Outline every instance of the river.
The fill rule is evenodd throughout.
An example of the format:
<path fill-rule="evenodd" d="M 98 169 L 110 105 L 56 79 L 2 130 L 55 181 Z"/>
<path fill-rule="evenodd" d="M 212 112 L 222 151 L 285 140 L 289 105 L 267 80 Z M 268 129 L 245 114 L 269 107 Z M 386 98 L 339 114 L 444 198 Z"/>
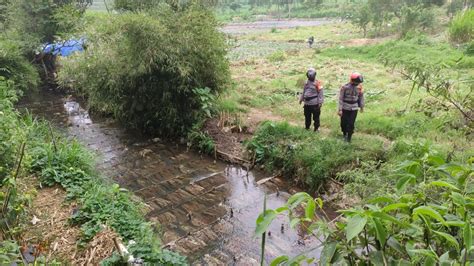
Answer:
<path fill-rule="evenodd" d="M 188 256 L 189 262 L 195 265 L 258 265 L 261 238 L 254 235 L 256 217 L 262 212 L 264 195 L 267 194 L 267 208 L 276 208 L 283 205 L 289 196 L 286 183 L 279 178 L 258 186 L 257 181 L 268 176 L 263 173 L 254 171 L 248 172 L 240 166 L 227 164 L 189 150 L 184 146 L 157 138 L 153 139 L 145 138 L 134 132 L 128 132 L 112 120 L 108 119 L 91 117 L 81 104 L 72 97 L 48 90 L 29 94 L 19 102 L 18 108 L 50 121 L 69 138 L 76 139 L 97 154 L 97 168 L 103 175 L 131 191 L 147 204 L 147 219 L 162 226 L 158 228 L 164 246 Z M 267 263 L 277 256 L 285 254 L 296 255 L 319 244 L 314 238 L 307 238 L 297 231 L 289 228 L 288 217 L 279 217 L 269 229 L 271 233 L 267 238 L 265 257 Z M 318 249 L 311 254 L 318 255 Z"/>

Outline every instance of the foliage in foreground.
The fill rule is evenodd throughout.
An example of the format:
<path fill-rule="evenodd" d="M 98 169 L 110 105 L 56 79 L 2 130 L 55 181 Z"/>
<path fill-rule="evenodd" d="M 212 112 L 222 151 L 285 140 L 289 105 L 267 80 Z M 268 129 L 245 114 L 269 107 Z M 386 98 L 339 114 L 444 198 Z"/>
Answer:
<path fill-rule="evenodd" d="M 247 144 L 247 148 L 254 154 L 256 163 L 266 164 L 267 168 L 279 170 L 280 168 L 285 175 L 295 177 L 300 181 L 314 190 L 324 183 L 329 177 L 333 176 L 340 167 L 354 163 L 360 158 L 373 160 L 383 156 L 382 142 L 377 140 L 370 140 L 364 143 L 364 147 L 357 147 L 346 143 L 341 140 L 331 137 L 325 138 L 312 131 L 308 131 L 298 127 L 292 126 L 285 122 L 264 122 L 259 128 L 252 139 Z"/>
<path fill-rule="evenodd" d="M 217 23 L 210 12 L 198 6 L 190 6 L 181 11 L 175 11 L 164 5 L 153 15 L 128 13 L 108 16 L 105 20 L 90 27 L 87 34 L 90 45 L 86 52 L 62 61 L 63 67 L 59 74 L 59 80 L 62 86 L 70 86 L 88 97 L 88 103 L 93 110 L 112 114 L 127 126 L 140 129 L 145 132 L 169 136 L 184 135 L 201 115 L 205 107 L 201 100 L 201 94 L 195 88 L 209 88 L 210 94 L 215 94 L 223 88 L 229 77 L 228 64 L 225 58 L 226 49 L 222 34 L 216 29 Z"/>
<path fill-rule="evenodd" d="M 274 210 L 268 210 L 260 215 L 257 221 L 256 235 L 260 235 L 265 232 L 275 217 L 282 214 L 288 215 L 292 227 L 297 226 L 323 238 L 323 247 L 319 261 L 319 265 L 415 265 L 467 265 L 474 260 L 473 216 L 474 206 L 474 157 L 467 164 L 447 163 L 439 156 L 426 154 L 417 160 L 403 162 L 393 177 L 398 177 L 396 188 L 397 193 L 385 195 L 371 199 L 366 205 L 339 211 L 342 217 L 333 224 L 322 210 L 315 221 L 317 209 L 322 209 L 322 200 L 314 199 L 306 193 L 298 193 L 290 197 L 286 205 Z M 314 258 L 308 258 L 303 254 L 294 258 L 282 256 L 274 260 L 271 265 L 291 265 L 305 261 L 314 261 Z M 296 211 L 303 206 L 304 212 Z"/>
<path fill-rule="evenodd" d="M 9 81 L 16 91 L 18 93 L 28 90 L 35 87 L 38 83 L 39 76 L 34 66 L 29 63 L 27 59 L 23 57 L 15 42 L 8 40 L 1 36 L 0 37 L 0 76 L 4 78 Z"/>

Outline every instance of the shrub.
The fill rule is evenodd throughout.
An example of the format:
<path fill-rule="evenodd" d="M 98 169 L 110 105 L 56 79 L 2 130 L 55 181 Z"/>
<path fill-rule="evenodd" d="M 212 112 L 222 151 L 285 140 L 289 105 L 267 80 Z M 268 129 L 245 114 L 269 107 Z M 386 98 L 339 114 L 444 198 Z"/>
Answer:
<path fill-rule="evenodd" d="M 256 235 L 262 235 L 267 231 L 272 221 L 282 214 L 289 217 L 292 227 L 297 226 L 322 236 L 324 247 L 319 258 L 319 265 L 364 265 L 369 262 L 378 265 L 469 265 L 473 255 L 472 212 L 474 190 L 472 179 L 474 157 L 465 164 L 459 163 L 446 163 L 440 156 L 427 155 L 420 158 L 402 163 L 397 169 L 392 177 L 399 177 L 391 192 L 378 197 L 372 197 L 368 204 L 339 211 L 342 215 L 337 222 L 331 221 L 322 208 L 323 204 L 321 198 L 314 199 L 306 193 L 302 192 L 292 195 L 284 206 L 276 209 L 267 209 L 256 220 Z M 272 265 L 295 261 L 309 261 L 314 263 L 317 258 L 308 258 L 304 254 L 293 258 L 282 256 L 275 259 Z M 299 207 L 304 207 L 304 212 L 298 211 Z M 314 219 L 318 213 L 318 219 Z"/>
<path fill-rule="evenodd" d="M 460 13 L 452 20 L 448 30 L 449 36 L 451 41 L 457 43 L 466 43 L 472 41 L 474 38 L 474 10 L 471 9 Z"/>
<path fill-rule="evenodd" d="M 269 56 L 268 55 L 268 60 L 272 62 L 278 62 L 286 60 L 288 56 L 285 51 L 277 51 L 275 52 Z"/>
<path fill-rule="evenodd" d="M 196 88 L 209 88 L 209 94 L 215 94 L 223 88 L 229 79 L 228 63 L 225 58 L 226 48 L 222 34 L 216 30 L 217 24 L 212 14 L 198 6 L 191 6 L 179 12 L 162 6 L 155 16 L 143 14 L 127 14 L 111 16 L 89 28 L 88 35 L 90 46 L 86 52 L 64 60 L 62 69 L 58 75 L 61 86 L 71 86 L 87 96 L 90 107 L 96 111 L 112 114 L 127 126 L 140 129 L 147 133 L 153 133 L 169 136 L 184 135 L 198 118 L 203 108 L 200 92 Z"/>
<path fill-rule="evenodd" d="M 4 39 L 0 36 L 0 77 L 4 77 L 5 79 L 9 80 L 9 84 L 19 92 L 28 90 L 28 89 L 36 87 L 38 83 L 39 77 L 37 72 L 34 66 L 28 62 L 27 58 L 24 58 L 19 49 L 17 43 L 13 42 L 14 41 Z"/>

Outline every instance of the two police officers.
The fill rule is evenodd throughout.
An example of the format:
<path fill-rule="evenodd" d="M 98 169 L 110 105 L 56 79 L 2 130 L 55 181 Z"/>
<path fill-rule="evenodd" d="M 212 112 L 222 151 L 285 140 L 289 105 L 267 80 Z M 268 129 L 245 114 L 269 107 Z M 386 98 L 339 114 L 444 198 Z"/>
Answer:
<path fill-rule="evenodd" d="M 355 72 L 350 75 L 349 83 L 342 86 L 339 93 L 338 110 L 338 114 L 340 117 L 340 125 L 345 141 L 351 142 L 352 136 L 354 132 L 355 125 L 355 121 L 357 117 L 358 111 L 363 112 L 364 108 L 364 94 L 362 86 L 363 80 L 363 76 L 359 73 Z M 323 87 L 320 81 L 316 79 L 316 70 L 313 68 L 309 68 L 306 74 L 308 79 L 303 88 L 303 92 L 300 96 L 300 105 L 303 101 L 304 103 L 305 128 L 309 130 L 311 123 L 311 117 L 314 121 L 314 131 L 318 131 L 320 124 L 320 119 L 321 107 L 324 101 Z"/>

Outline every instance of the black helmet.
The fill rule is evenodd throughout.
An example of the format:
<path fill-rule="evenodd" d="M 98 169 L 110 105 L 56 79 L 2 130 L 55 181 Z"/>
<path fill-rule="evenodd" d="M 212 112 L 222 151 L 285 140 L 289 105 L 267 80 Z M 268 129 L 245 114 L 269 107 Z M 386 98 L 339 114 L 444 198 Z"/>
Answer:
<path fill-rule="evenodd" d="M 308 79 L 311 81 L 315 81 L 315 80 L 317 73 L 315 69 L 314 68 L 310 68 L 308 69 L 306 74 Z"/>
<path fill-rule="evenodd" d="M 356 83 L 354 84 L 359 84 L 364 82 L 364 80 L 362 74 L 358 73 L 359 72 L 355 72 L 351 74 L 350 78 L 351 82 Z"/>

